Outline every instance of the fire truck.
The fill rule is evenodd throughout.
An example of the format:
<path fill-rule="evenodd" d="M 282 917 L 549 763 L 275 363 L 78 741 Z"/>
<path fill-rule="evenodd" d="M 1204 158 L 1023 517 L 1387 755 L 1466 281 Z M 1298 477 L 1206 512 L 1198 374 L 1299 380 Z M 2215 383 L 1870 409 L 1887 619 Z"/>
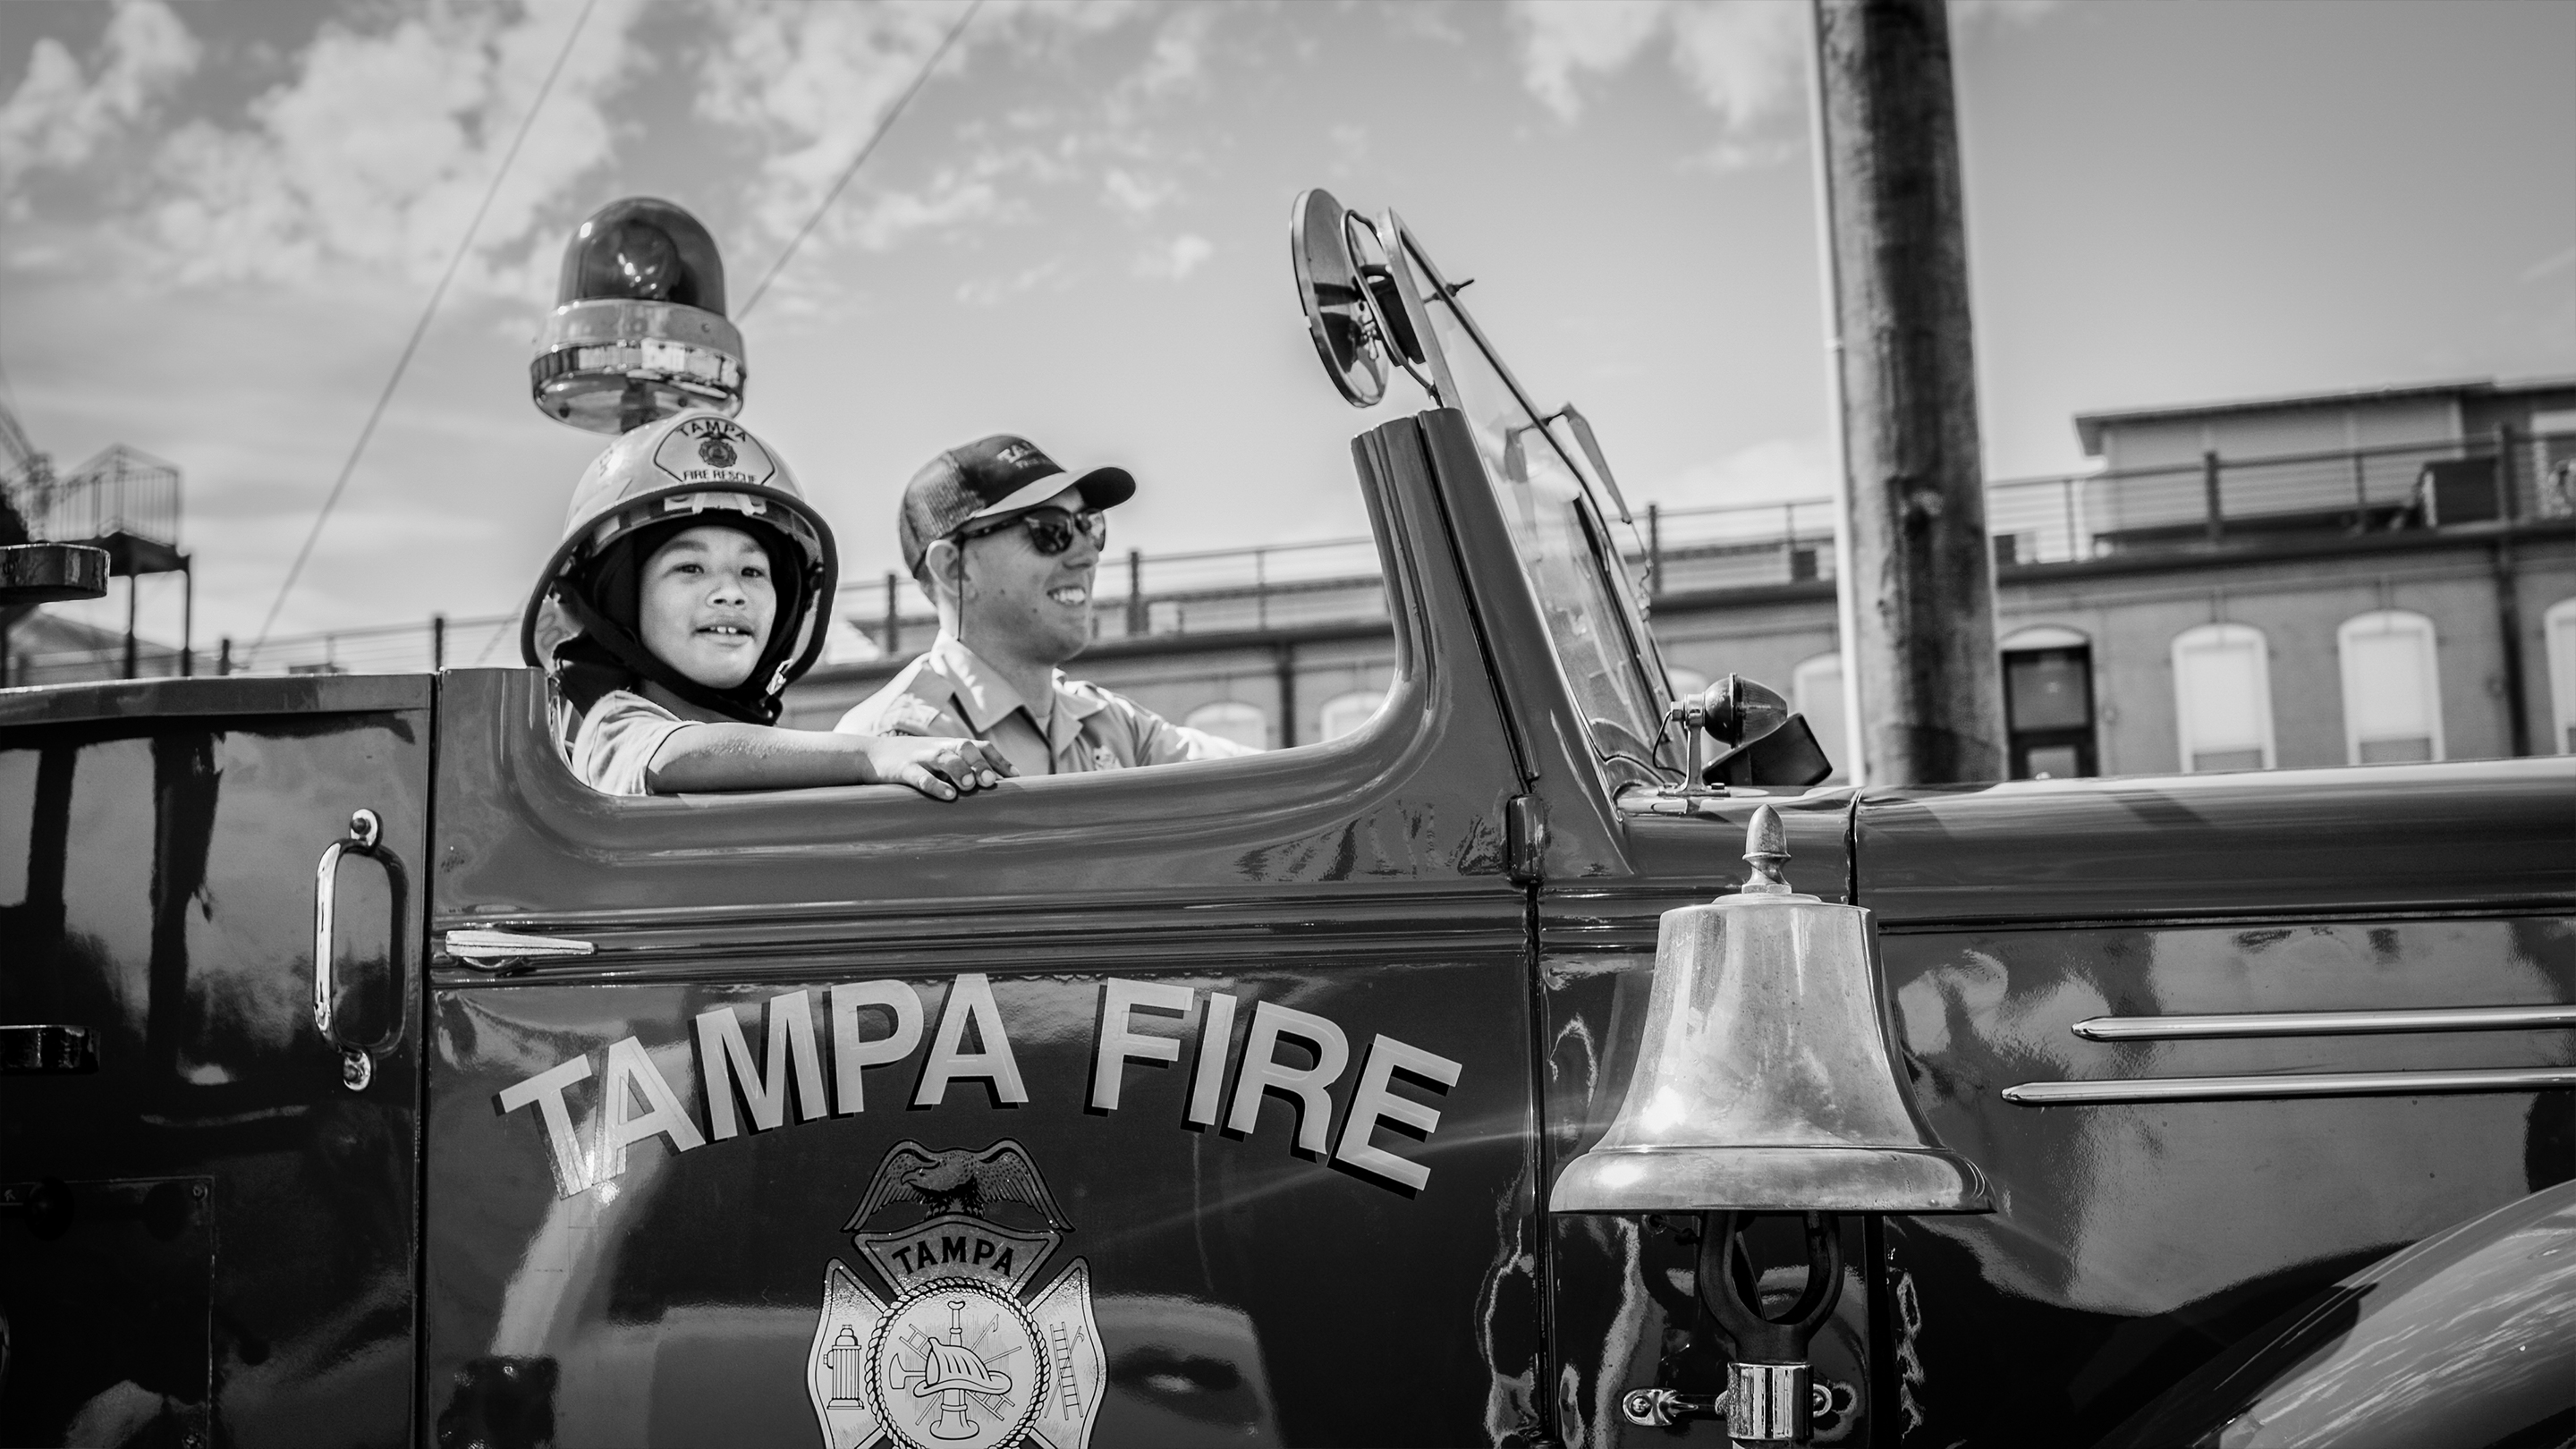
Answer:
<path fill-rule="evenodd" d="M 1580 413 L 1538 407 L 1404 221 L 1307 193 L 1291 226 L 1298 291 L 1333 385 L 1369 404 L 1406 372 L 1430 404 L 1351 441 L 1383 568 L 1396 678 L 1375 720 L 1344 738 L 1239 759 L 1013 782 L 947 805 L 889 786 L 611 799 L 568 772 L 538 669 L 173 679 L 0 690 L 0 1444 L 512 1446 L 1641 1445 L 2564 1445 L 2576 1428 L 2576 758 L 1906 788 L 1823 788 L 1815 739 L 1767 690 L 1735 680 L 1676 699 L 1614 535 L 1625 504 Z M 606 213 L 576 239 L 531 379 L 541 407 L 603 430 L 739 398 L 744 363 L 710 242 L 673 208 Z M 1758 1193 L 1669 1173 L 1761 1148 L 1797 1169 Z M 1795 1320 L 1796 1377 L 1750 1376 L 1751 1342 Z M 1770 1429 L 1744 1427 L 1763 1383 L 1795 1398 Z"/>

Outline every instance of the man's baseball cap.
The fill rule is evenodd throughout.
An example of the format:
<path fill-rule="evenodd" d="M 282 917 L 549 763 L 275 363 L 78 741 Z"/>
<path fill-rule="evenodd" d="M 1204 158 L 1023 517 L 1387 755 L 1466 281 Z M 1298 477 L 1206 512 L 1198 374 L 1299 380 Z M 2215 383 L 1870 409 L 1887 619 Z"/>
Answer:
<path fill-rule="evenodd" d="M 1103 510 L 1130 499 L 1136 487 L 1128 471 L 1115 467 L 1096 468 L 1075 478 L 1025 438 L 998 433 L 941 453 L 915 474 L 904 490 L 899 515 L 899 536 L 907 568 L 918 576 L 928 545 L 974 520 L 1008 514 L 1035 506 L 1069 487 L 1078 489 L 1086 509 Z"/>

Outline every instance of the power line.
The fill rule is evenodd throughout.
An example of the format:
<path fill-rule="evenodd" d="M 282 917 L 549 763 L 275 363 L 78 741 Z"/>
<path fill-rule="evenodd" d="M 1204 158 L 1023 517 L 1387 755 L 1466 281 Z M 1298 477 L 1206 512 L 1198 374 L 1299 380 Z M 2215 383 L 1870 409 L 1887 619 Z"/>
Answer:
<path fill-rule="evenodd" d="M 252 655 L 263 645 L 366 448 L 491 205 L 552 90 L 598 0 L 586 0 L 483 195 L 474 214 L 402 350 L 395 365 L 321 507 L 249 650 Z"/>
<path fill-rule="evenodd" d="M 979 11 L 984 0 L 971 0 L 964 11 L 841 174 L 755 286 L 734 317 L 738 321 L 746 319 L 773 282 L 921 89 Z"/>

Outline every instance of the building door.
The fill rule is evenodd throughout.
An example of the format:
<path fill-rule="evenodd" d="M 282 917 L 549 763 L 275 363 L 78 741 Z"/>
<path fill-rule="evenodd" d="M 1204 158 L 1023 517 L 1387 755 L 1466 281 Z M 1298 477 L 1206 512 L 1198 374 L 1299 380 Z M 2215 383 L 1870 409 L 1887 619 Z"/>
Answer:
<path fill-rule="evenodd" d="M 2068 637 L 2050 640 L 2039 647 L 2007 648 L 2003 655 L 2011 777 L 2018 779 L 2059 779 L 2089 777 L 2098 773 L 2090 646 L 2069 631 L 2050 631 Z"/>
<path fill-rule="evenodd" d="M 408 1441 L 413 1321 L 422 849 L 428 833 L 429 678 L 203 679 L 19 693 L 0 701 L 0 1027 L 14 1050 L 0 1098 L 0 1312 L 7 1356 L 0 1386 L 0 1444 L 401 1445 Z M 331 891 L 331 951 L 317 963 L 317 874 Z M 316 1022 L 317 966 L 332 1008 L 329 1040 Z M 368 840 L 351 844 L 352 812 L 370 812 Z"/>

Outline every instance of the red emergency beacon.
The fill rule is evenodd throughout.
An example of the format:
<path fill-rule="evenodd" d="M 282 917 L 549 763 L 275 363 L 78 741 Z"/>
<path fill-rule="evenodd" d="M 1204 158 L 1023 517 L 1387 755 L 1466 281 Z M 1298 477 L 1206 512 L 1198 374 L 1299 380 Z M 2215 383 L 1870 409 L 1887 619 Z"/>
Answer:
<path fill-rule="evenodd" d="M 710 408 L 731 416 L 741 407 L 745 373 L 742 334 L 726 316 L 723 267 L 714 240 L 701 223 L 685 209 L 656 197 L 629 197 L 602 207 L 582 224 L 564 252 L 556 305 L 541 329 L 529 370 L 533 400 L 545 414 L 591 431 L 618 434 L 691 408 Z"/>

